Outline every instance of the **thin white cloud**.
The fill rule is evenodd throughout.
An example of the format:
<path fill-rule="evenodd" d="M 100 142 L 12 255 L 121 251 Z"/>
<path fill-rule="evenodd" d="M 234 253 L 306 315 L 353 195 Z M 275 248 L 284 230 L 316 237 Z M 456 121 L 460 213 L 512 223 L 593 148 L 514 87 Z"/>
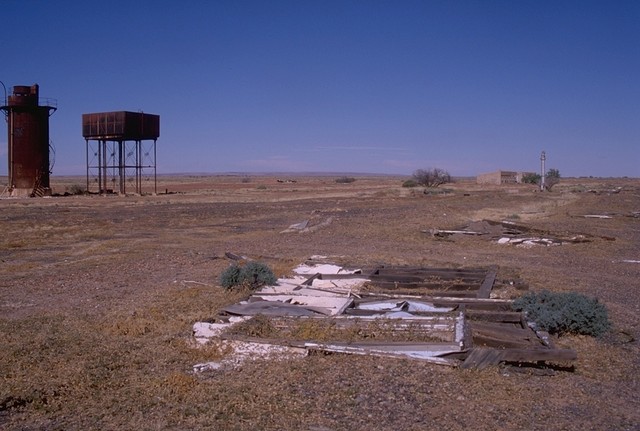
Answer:
<path fill-rule="evenodd" d="M 406 148 L 396 147 L 391 147 L 369 146 L 316 146 L 311 148 L 311 150 L 320 151 L 386 151 L 394 152 L 401 151 L 406 151 Z"/>

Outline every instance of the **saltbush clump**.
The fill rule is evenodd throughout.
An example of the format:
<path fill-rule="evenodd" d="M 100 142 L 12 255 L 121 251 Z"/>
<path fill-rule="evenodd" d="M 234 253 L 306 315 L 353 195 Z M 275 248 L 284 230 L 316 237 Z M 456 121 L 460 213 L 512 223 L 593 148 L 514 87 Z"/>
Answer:
<path fill-rule="evenodd" d="M 241 268 L 235 264 L 230 266 L 224 271 L 222 273 L 220 277 L 220 283 L 224 288 L 229 289 L 240 284 L 241 284 L 240 279 Z"/>
<path fill-rule="evenodd" d="M 355 182 L 357 180 L 353 177 L 344 176 L 336 179 L 335 182 L 339 184 L 346 184 Z"/>
<path fill-rule="evenodd" d="M 276 283 L 277 279 L 272 271 L 266 264 L 256 261 L 250 261 L 243 265 L 234 264 L 228 267 L 220 276 L 220 282 L 223 287 L 227 289 L 242 285 L 250 288 L 255 289 L 264 285 L 271 285 Z"/>
<path fill-rule="evenodd" d="M 581 334 L 599 337 L 603 335 L 611 328 L 606 307 L 597 300 L 575 292 L 565 293 L 555 293 L 544 290 L 538 293 L 528 293 L 514 301 L 513 308 L 517 311 L 525 311 L 528 317 L 532 320 L 542 329 L 554 334 Z"/>

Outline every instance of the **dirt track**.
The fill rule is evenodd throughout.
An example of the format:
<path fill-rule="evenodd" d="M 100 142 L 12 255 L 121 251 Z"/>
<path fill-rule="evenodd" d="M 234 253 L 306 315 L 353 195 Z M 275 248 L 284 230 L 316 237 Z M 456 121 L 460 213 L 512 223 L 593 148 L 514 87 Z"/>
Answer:
<path fill-rule="evenodd" d="M 158 196 L 74 196 L 45 199 L 0 199 L 0 335 L 0 426 L 9 429 L 287 429 L 330 430 L 353 429 L 640 429 L 638 402 L 640 366 L 640 299 L 637 294 L 640 264 L 622 261 L 640 259 L 640 219 L 631 215 L 640 210 L 640 181 L 625 179 L 578 179 L 562 181 L 552 193 L 540 193 L 528 186 L 482 187 L 463 182 L 449 186 L 450 193 L 426 195 L 419 190 L 402 188 L 400 178 L 363 177 L 350 184 L 338 184 L 333 177 L 299 177 L 293 182 L 277 182 L 275 177 L 226 177 L 161 178 Z M 409 361 L 362 357 L 316 356 L 293 362 L 246 364 L 242 370 L 202 375 L 193 375 L 191 365 L 225 354 L 213 348 L 197 350 L 190 346 L 191 323 L 212 317 L 218 308 L 242 297 L 218 288 L 218 276 L 229 263 L 223 256 L 228 251 L 263 259 L 281 276 L 312 255 L 335 256 L 336 261 L 358 265 L 379 263 L 453 267 L 499 265 L 499 277 L 524 279 L 532 290 L 574 291 L 597 297 L 607 306 L 616 329 L 606 338 L 564 337 L 556 342 L 579 351 L 574 371 L 518 369 L 499 366 L 486 371 L 466 371 Z M 472 237 L 437 239 L 421 231 L 432 228 L 452 229 L 476 219 L 508 219 L 553 232 L 586 233 L 595 236 L 592 242 L 552 247 L 519 248 Z M 279 233 L 290 225 L 306 219 L 332 222 L 307 234 Z M 62 192 L 72 179 L 54 181 L 54 191 Z M 583 218 L 585 214 L 610 215 L 611 219 Z"/>

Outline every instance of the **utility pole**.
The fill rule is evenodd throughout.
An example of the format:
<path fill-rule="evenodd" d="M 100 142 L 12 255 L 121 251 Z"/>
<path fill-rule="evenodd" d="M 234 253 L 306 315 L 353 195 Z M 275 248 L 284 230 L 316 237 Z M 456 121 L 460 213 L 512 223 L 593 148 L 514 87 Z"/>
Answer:
<path fill-rule="evenodd" d="M 541 161 L 541 173 L 540 190 L 543 191 L 545 190 L 545 174 L 546 170 L 545 168 L 546 156 L 545 151 L 542 151 L 540 159 Z"/>

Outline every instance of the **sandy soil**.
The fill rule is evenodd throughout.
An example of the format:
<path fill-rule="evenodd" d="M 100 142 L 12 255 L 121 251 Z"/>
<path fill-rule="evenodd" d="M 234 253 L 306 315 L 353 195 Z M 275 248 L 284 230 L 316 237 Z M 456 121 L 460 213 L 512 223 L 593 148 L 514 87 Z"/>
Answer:
<path fill-rule="evenodd" d="M 421 189 L 401 188 L 402 177 L 357 177 L 355 182 L 339 185 L 332 176 L 230 176 L 160 176 L 157 196 L 73 196 L 32 199 L 0 199 L 0 428 L 12 430 L 55 429 L 289 429 L 294 430 L 393 429 L 422 430 L 639 429 L 640 299 L 638 292 L 640 273 L 640 181 L 632 179 L 566 179 L 547 194 L 528 186 L 481 186 L 464 181 L 442 187 L 441 193 L 423 194 Z M 498 278 L 525 280 L 531 290 L 574 291 L 598 298 L 608 309 L 615 329 L 603 339 L 569 335 L 556 340 L 559 345 L 575 349 L 580 356 L 572 369 L 561 363 L 550 369 L 502 366 L 480 371 L 454 369 L 415 361 L 334 355 L 310 357 L 293 361 L 248 363 L 238 370 L 193 374 L 192 364 L 225 356 L 215 345 L 195 350 L 190 343 L 192 323 L 212 318 L 220 307 L 238 301 L 246 292 L 228 292 L 219 287 L 218 276 L 230 264 L 223 254 L 228 251 L 264 260 L 281 276 L 312 255 L 334 256 L 336 262 L 355 265 L 392 264 L 462 267 L 498 265 Z M 422 230 L 453 229 L 479 219 L 509 220 L 557 233 L 582 233 L 594 236 L 592 242 L 551 247 L 520 248 L 470 236 L 436 239 Z M 307 219 L 318 223 L 331 219 L 325 227 L 309 233 L 280 233 L 289 226 Z M 53 178 L 53 190 L 60 195 L 83 178 Z M 583 215 L 606 215 L 612 218 L 587 218 Z"/>

